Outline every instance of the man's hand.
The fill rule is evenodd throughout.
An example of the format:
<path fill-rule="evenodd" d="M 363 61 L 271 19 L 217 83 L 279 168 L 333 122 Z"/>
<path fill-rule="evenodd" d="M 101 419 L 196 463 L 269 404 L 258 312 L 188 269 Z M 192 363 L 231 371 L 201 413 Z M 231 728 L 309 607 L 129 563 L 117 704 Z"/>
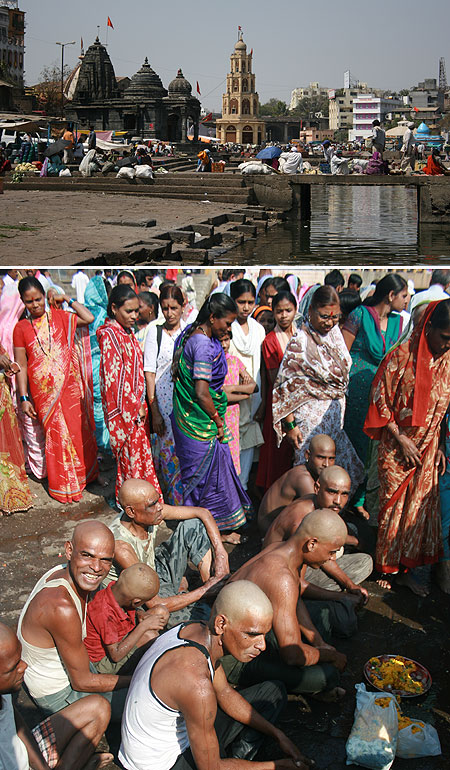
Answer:
<path fill-rule="evenodd" d="M 356 596 L 357 602 L 357 606 L 362 606 L 366 604 L 368 600 L 369 596 L 368 591 L 364 588 L 358 585 L 354 585 L 346 589 L 346 593 L 349 595 L 348 598 L 353 600 Z"/>
<path fill-rule="evenodd" d="M 312 766 L 314 763 L 303 755 L 295 744 L 280 730 L 279 730 L 276 738 L 281 750 L 286 756 L 291 763 L 288 767 L 292 767 L 292 762 L 295 768 L 306 768 Z"/>
<path fill-rule="evenodd" d="M 347 661 L 346 655 L 335 650 L 330 661 L 340 672 L 344 671 L 345 667 L 346 667 Z"/>
<path fill-rule="evenodd" d="M 274 765 L 277 770 L 307 770 L 315 765 L 314 761 L 303 757 L 301 760 L 295 760 L 287 758 L 276 760 L 274 761 Z"/>
<path fill-rule="evenodd" d="M 147 631 L 148 630 L 162 630 L 167 624 L 170 613 L 164 605 L 157 605 L 143 613 L 137 613 L 139 623 L 144 624 Z"/>

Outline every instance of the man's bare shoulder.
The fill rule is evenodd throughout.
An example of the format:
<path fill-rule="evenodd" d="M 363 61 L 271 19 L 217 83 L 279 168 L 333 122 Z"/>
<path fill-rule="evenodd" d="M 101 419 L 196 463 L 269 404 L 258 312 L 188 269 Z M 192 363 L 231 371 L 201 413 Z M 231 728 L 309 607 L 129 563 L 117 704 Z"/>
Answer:
<path fill-rule="evenodd" d="M 178 647 L 168 651 L 155 663 L 152 673 L 152 688 L 155 692 L 169 707 L 184 711 L 193 699 L 191 695 L 195 692 L 197 702 L 205 698 L 210 698 L 213 693 L 213 686 L 208 661 L 204 653 L 194 646 L 187 645 Z M 179 676 L 182 670 L 183 675 Z"/>
<path fill-rule="evenodd" d="M 27 610 L 26 617 L 32 618 L 35 623 L 39 618 L 40 624 L 45 627 L 50 619 L 72 620 L 75 616 L 79 621 L 79 615 L 73 599 L 64 585 L 56 586 L 43 587 L 31 601 Z"/>
<path fill-rule="evenodd" d="M 295 500 L 287 506 L 283 510 L 278 518 L 282 521 L 286 523 L 293 521 L 298 521 L 299 524 L 304 517 L 315 509 L 314 494 L 310 494 L 302 497 L 302 498 Z"/>

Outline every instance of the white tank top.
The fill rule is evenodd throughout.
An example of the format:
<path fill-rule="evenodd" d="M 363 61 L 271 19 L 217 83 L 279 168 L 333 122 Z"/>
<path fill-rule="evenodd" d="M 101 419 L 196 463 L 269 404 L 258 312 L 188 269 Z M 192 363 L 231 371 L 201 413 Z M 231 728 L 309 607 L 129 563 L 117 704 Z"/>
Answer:
<path fill-rule="evenodd" d="M 122 719 L 121 742 L 119 753 L 119 760 L 127 770 L 170 770 L 178 757 L 190 745 L 185 722 L 182 713 L 167 706 L 153 692 L 151 684 L 152 669 L 164 653 L 182 646 L 193 646 L 200 650 L 207 659 L 212 680 L 215 675 L 208 650 L 203 646 L 191 640 L 180 638 L 179 632 L 191 623 L 184 623 L 173 628 L 159 637 L 141 660 L 134 674 L 129 688 Z"/>
<path fill-rule="evenodd" d="M 27 663 L 28 667 L 25 672 L 24 681 L 32 696 L 38 698 L 47 696 L 56 693 L 68 686 L 70 682 L 56 647 L 46 648 L 41 648 L 31 644 L 24 639 L 21 631 L 23 619 L 29 605 L 33 598 L 43 589 L 62 586 L 67 590 L 73 601 L 82 625 L 82 640 L 86 635 L 86 605 L 83 613 L 81 602 L 75 591 L 65 578 L 56 578 L 47 582 L 47 578 L 56 571 L 61 570 L 61 565 L 57 565 L 42 576 L 33 589 L 21 612 L 18 624 L 17 635 L 22 645 L 22 659 Z"/>

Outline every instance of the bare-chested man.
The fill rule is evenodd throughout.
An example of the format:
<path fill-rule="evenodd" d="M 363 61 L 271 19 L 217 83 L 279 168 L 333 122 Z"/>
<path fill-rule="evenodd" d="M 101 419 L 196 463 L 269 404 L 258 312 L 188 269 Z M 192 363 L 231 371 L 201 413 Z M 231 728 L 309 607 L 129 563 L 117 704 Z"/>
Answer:
<path fill-rule="evenodd" d="M 230 579 L 230 583 L 239 580 L 249 580 L 259 586 L 268 596 L 274 609 L 273 634 L 267 638 L 267 650 L 258 661 L 253 661 L 245 666 L 237 666 L 235 661 L 223 658 L 223 666 L 230 681 L 241 686 L 266 679 L 269 672 L 269 677 L 283 681 L 291 693 L 322 693 L 322 699 L 334 700 L 345 693 L 339 686 L 339 672 L 346 666 L 346 657 L 324 641 L 311 619 L 300 596 L 301 585 L 300 570 L 304 564 L 316 569 L 336 558 L 336 554 L 345 542 L 347 532 L 346 525 L 338 514 L 329 510 L 316 510 L 306 516 L 293 536 L 287 541 L 270 546 L 244 564 Z"/>
<path fill-rule="evenodd" d="M 212 514 L 203 507 L 161 505 L 158 493 L 149 482 L 138 479 L 127 479 L 119 491 L 119 501 L 125 511 L 111 522 L 110 528 L 115 538 L 115 549 L 113 566 L 104 583 L 116 579 L 121 570 L 137 562 L 143 562 L 155 569 L 160 580 L 159 594 L 146 604 L 150 607 L 164 604 L 171 614 L 169 627 L 191 619 L 207 619 L 209 615 L 209 606 L 202 617 L 200 606 L 193 607 L 194 603 L 199 602 L 208 590 L 229 573 L 228 557 Z M 198 568 L 203 584 L 192 591 L 178 592 L 189 560 Z M 178 526 L 170 539 L 155 548 L 156 527 L 164 521 L 179 521 Z M 214 557 L 214 574 L 211 568 Z"/>
<path fill-rule="evenodd" d="M 325 434 L 317 434 L 310 441 L 309 448 L 305 453 L 307 463 L 295 466 L 284 474 L 268 489 L 261 502 L 258 512 L 258 527 L 264 535 L 271 523 L 285 507 L 295 500 L 315 492 L 315 483 L 322 470 L 334 464 L 336 455 L 335 444 L 332 438 Z"/>
<path fill-rule="evenodd" d="M 265 681 L 239 693 L 227 681 L 219 659 L 227 652 L 243 663 L 256 659 L 265 648 L 265 636 L 272 626 L 273 610 L 268 597 L 253 582 L 239 581 L 224 587 L 218 595 L 208 625 L 199 622 L 176 626 L 161 636 L 144 656 L 134 674 L 122 721 L 122 740 L 118 757 L 127 770 L 232 770 L 306 770 L 310 763 L 280 729 L 274 724 L 286 700 L 285 688 L 279 682 Z M 252 762 L 264 735 L 274 739 L 287 758 L 273 761 Z"/>
<path fill-rule="evenodd" d="M 110 717 L 110 706 L 106 699 L 98 695 L 90 695 L 68 706 L 31 730 L 27 726 L 20 713 L 13 704 L 12 696 L 20 690 L 28 664 L 21 659 L 22 647 L 13 630 L 0 622 L 0 767 L 6 770 L 48 770 L 56 765 L 59 770 L 96 770 L 107 765 L 113 758 L 112 754 L 97 754 L 92 756 L 108 724 Z"/>
<path fill-rule="evenodd" d="M 25 684 L 32 698 L 47 716 L 90 693 L 101 693 L 112 702 L 112 719 L 120 719 L 130 677 L 126 676 L 93 673 L 90 669 L 88 654 L 83 642 L 86 631 L 86 606 L 90 593 L 98 588 L 111 567 L 114 553 L 114 536 L 102 522 L 90 520 L 80 523 L 75 527 L 71 541 L 65 543 L 65 552 L 68 563 L 66 567 L 57 566 L 48 571 L 38 582 L 31 593 L 20 615 L 18 626 L 18 636 L 23 648 L 22 655 L 28 667 L 25 673 Z"/>
<path fill-rule="evenodd" d="M 306 516 L 315 509 L 326 508 L 340 514 L 345 507 L 349 499 L 351 484 L 350 476 L 342 467 L 334 465 L 323 470 L 315 484 L 315 492 L 288 505 L 271 525 L 264 540 L 263 548 L 291 537 Z M 361 604 L 368 600 L 368 591 L 359 585 L 372 573 L 373 565 L 370 555 L 361 553 L 339 554 L 336 560 L 326 563 L 319 573 L 306 568 L 302 570 L 302 579 L 320 589 L 336 592 L 342 590 L 346 591 L 355 602 Z M 333 600 L 332 596 L 309 590 L 304 598 L 319 599 L 324 601 Z M 347 532 L 346 545 L 358 546 L 358 539 Z"/>

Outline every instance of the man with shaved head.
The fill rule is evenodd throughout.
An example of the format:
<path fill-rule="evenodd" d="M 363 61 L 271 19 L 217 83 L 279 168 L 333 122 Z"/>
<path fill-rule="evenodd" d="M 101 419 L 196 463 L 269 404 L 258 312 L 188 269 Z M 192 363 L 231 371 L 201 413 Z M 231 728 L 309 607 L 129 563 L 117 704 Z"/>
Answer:
<path fill-rule="evenodd" d="M 274 612 L 272 633 L 267 638 L 267 649 L 259 658 L 245 664 L 226 655 L 222 663 L 230 683 L 245 686 L 269 677 L 281 680 L 292 694 L 309 693 L 320 697 L 325 700 L 335 700 L 343 695 L 344 691 L 339 686 L 339 672 L 345 668 L 346 658 L 333 647 L 326 643 L 313 623 L 300 596 L 301 588 L 300 570 L 306 565 L 316 569 L 335 559 L 338 551 L 344 544 L 347 532 L 346 525 L 338 514 L 329 510 L 315 510 L 304 517 L 296 532 L 286 541 L 270 546 L 241 566 L 230 579 L 229 585 L 236 581 L 247 580 L 256 584 L 270 599 Z"/>
<path fill-rule="evenodd" d="M 71 540 L 65 543 L 66 567 L 54 566 L 38 581 L 27 600 L 19 618 L 18 636 L 23 648 L 23 658 L 28 667 L 25 672 L 25 686 L 34 701 L 46 715 L 51 715 L 89 693 L 101 693 L 112 703 L 112 719 L 120 719 L 130 677 L 97 673 L 90 668 L 88 654 L 82 640 L 86 634 L 86 607 L 90 593 L 98 588 L 111 567 L 114 554 L 114 537 L 106 525 L 99 521 L 89 520 L 78 524 L 75 528 Z"/>
<path fill-rule="evenodd" d="M 200 601 L 208 590 L 229 573 L 228 557 L 212 514 L 205 508 L 190 506 L 173 506 L 161 503 L 158 492 L 149 482 L 137 479 L 127 479 L 119 491 L 119 500 L 124 512 L 111 523 L 110 528 L 115 538 L 115 550 L 112 568 L 104 583 L 117 578 L 121 570 L 137 562 L 144 562 L 156 570 L 160 581 L 159 593 L 145 605 L 150 608 L 162 603 L 171 614 L 169 627 L 183 621 L 209 618 L 209 608 Z M 179 592 L 189 560 L 198 568 L 203 584 L 192 591 Z M 164 521 L 179 522 L 170 539 L 155 548 L 156 527 Z"/>
<path fill-rule="evenodd" d="M 314 493 L 292 503 L 282 511 L 272 524 L 267 533 L 263 544 L 264 548 L 274 543 L 286 540 L 294 533 L 306 515 L 315 509 L 326 508 L 340 514 L 347 504 L 350 492 L 351 481 L 347 472 L 339 466 L 335 465 L 323 470 L 316 482 Z M 302 572 L 305 590 L 311 584 L 324 591 L 310 588 L 304 593 L 304 598 L 326 601 L 335 600 L 340 597 L 327 595 L 329 591 L 338 592 L 345 591 L 356 604 L 366 603 L 368 596 L 367 590 L 359 585 L 372 573 L 373 563 L 370 554 L 360 553 L 346 553 L 342 551 L 335 560 L 325 564 L 319 573 L 305 567 Z M 358 539 L 347 532 L 346 546 L 358 546 Z"/>
<path fill-rule="evenodd" d="M 271 628 L 273 615 L 271 602 L 261 589 L 252 582 L 240 581 L 227 585 L 218 595 L 208 623 L 190 623 L 178 625 L 158 638 L 139 663 L 132 680 L 122 722 L 122 740 L 119 753 L 120 762 L 126 770 L 194 770 L 247 770 L 265 735 L 275 740 L 281 750 L 289 759 L 255 763 L 257 769 L 306 770 L 311 764 L 281 730 L 274 724 L 286 701 L 286 690 L 280 682 L 265 681 L 238 693 L 226 679 L 220 660 L 224 654 L 232 654 L 238 661 L 247 662 L 256 659 L 265 648 L 265 636 Z"/>
<path fill-rule="evenodd" d="M 108 724 L 110 716 L 110 707 L 107 700 L 98 695 L 90 695 L 81 701 L 69 705 L 58 714 L 48 718 L 30 730 L 24 721 L 20 713 L 13 704 L 12 696 L 20 690 L 27 665 L 22 659 L 22 647 L 13 630 L 0 622 L 0 767 L 4 770 L 47 770 L 56 766 L 62 770 L 96 770 L 107 765 L 113 758 L 111 754 L 99 754 L 92 756 Z"/>
<path fill-rule="evenodd" d="M 314 493 L 315 489 L 315 483 L 319 475 L 324 469 L 334 465 L 336 453 L 335 442 L 331 437 L 325 434 L 317 434 L 310 440 L 309 449 L 305 451 L 306 463 L 295 466 L 277 479 L 267 491 L 260 504 L 258 512 L 258 527 L 264 536 L 271 524 L 286 506 L 295 500 Z"/>

